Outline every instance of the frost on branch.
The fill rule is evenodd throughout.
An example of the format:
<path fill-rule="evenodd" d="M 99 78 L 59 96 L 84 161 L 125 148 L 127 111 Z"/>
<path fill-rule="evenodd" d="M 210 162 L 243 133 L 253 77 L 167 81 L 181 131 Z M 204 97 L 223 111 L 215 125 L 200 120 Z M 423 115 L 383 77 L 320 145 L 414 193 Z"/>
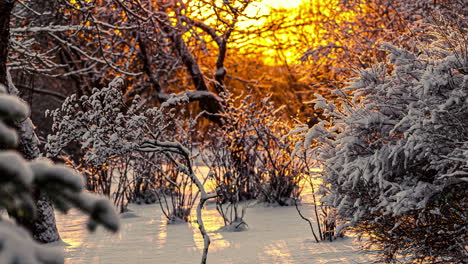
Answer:
<path fill-rule="evenodd" d="M 433 44 L 422 49 L 421 56 L 386 43 L 382 47 L 389 52 L 387 64 L 379 64 L 361 72 L 348 88 L 352 95 L 340 101 L 340 105 L 336 109 L 319 97 L 315 102 L 316 108 L 324 108 L 332 123 L 324 121 L 305 131 L 303 127 L 296 129 L 315 158 L 320 160 L 324 168 L 323 175 L 325 183 L 322 189 L 328 194 L 323 200 L 335 206 L 340 219 L 358 231 L 371 234 L 370 246 L 378 249 L 384 261 L 395 261 L 399 255 L 406 261 L 425 260 L 432 262 L 459 262 L 467 259 L 468 203 L 467 199 L 468 179 L 467 147 L 468 143 L 468 109 L 467 44 L 463 37 L 463 30 L 450 29 L 450 34 L 440 35 Z"/>
<path fill-rule="evenodd" d="M 89 227 L 93 230 L 97 222 L 112 231 L 117 231 L 118 227 L 117 217 L 109 202 L 90 197 L 83 192 L 83 183 L 81 177 L 72 170 L 59 165 L 55 165 L 45 160 L 37 160 L 30 162 L 25 161 L 20 154 L 13 150 L 0 150 L 0 208 L 7 209 L 11 212 L 33 218 L 36 210 L 32 197 L 33 187 L 45 192 L 57 208 L 64 212 L 72 207 L 76 207 L 88 213 L 91 217 Z M 25 230 L 7 221 L 0 218 L 0 263 L 16 263 L 20 264 L 27 263 L 63 263 L 63 258 L 59 253 L 36 244 Z M 2 93 L 4 89 L 0 89 L 0 122 L 1 126 L 0 133 L 0 140 L 3 144 L 2 147 L 15 147 L 18 143 L 18 139 L 13 130 L 7 127 L 6 123 L 20 121 L 28 116 L 29 109 L 25 103 L 13 96 Z"/>
<path fill-rule="evenodd" d="M 49 115 L 53 118 L 54 124 L 52 128 L 55 134 L 49 136 L 46 148 L 49 156 L 58 156 L 71 142 L 80 142 L 81 146 L 84 151 L 84 162 L 91 163 L 97 165 L 101 165 L 107 162 L 114 157 L 122 156 L 135 150 L 138 146 L 138 144 L 143 138 L 147 129 L 145 122 L 150 115 L 149 111 L 147 116 L 143 115 L 140 110 L 140 101 L 138 97 L 128 106 L 122 102 L 122 95 L 116 88 L 121 85 L 120 78 L 116 78 L 109 86 L 100 90 L 95 88 L 90 96 L 84 96 L 77 98 L 74 94 L 66 99 L 61 108 L 48 112 Z M 155 116 L 155 118 L 163 118 L 160 116 Z"/>

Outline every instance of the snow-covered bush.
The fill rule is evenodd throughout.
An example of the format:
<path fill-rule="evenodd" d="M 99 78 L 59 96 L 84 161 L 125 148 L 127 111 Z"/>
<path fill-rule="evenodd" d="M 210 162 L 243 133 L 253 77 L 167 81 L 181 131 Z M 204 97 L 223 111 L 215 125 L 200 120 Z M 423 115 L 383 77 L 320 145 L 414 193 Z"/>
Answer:
<path fill-rule="evenodd" d="M 111 186 L 115 178 L 123 186 L 127 186 L 126 182 L 130 181 L 128 168 L 132 158 L 132 153 L 136 150 L 143 139 L 147 130 L 145 123 L 146 117 L 140 112 L 139 97 L 129 107 L 121 101 L 121 93 L 117 89 L 123 85 L 123 79 L 115 78 L 108 86 L 100 90 L 94 89 L 92 95 L 79 97 L 73 95 L 67 98 L 61 108 L 45 113 L 52 117 L 54 123 L 52 129 L 55 134 L 49 135 L 45 148 L 49 157 L 56 157 L 63 154 L 64 149 L 72 143 L 79 143 L 83 156 L 78 162 L 65 158 L 69 164 L 81 172 L 86 178 L 86 185 L 89 190 L 104 194 L 109 196 L 114 195 L 114 200 L 119 201 L 118 205 L 122 212 L 126 207 L 126 199 L 119 199 L 127 195 L 128 189 L 121 189 L 116 193 L 111 193 Z M 127 168 L 120 171 L 119 168 Z"/>
<path fill-rule="evenodd" d="M 180 120 L 181 112 L 176 108 L 189 100 L 186 96 L 174 96 L 159 107 L 147 108 L 144 101 L 137 96 L 129 105 L 123 102 L 121 90 L 123 83 L 122 78 L 116 78 L 107 87 L 100 89 L 94 89 L 91 95 L 78 98 L 74 95 L 68 97 L 60 108 L 50 112 L 54 122 L 53 128 L 54 134 L 49 136 L 46 148 L 50 156 L 60 155 L 67 146 L 75 142 L 79 143 L 84 154 L 83 160 L 73 163 L 75 167 L 82 169 L 96 184 L 105 183 L 104 193 L 113 196 L 116 204 L 120 206 L 121 210 L 125 212 L 127 201 L 141 201 L 146 196 L 157 196 L 163 211 L 170 222 L 187 221 L 191 210 L 197 198 L 193 189 L 193 183 L 173 160 L 168 159 L 162 151 L 147 154 L 141 148 L 149 139 L 163 141 L 176 141 L 186 146 L 192 146 L 190 138 L 197 120 L 192 119 Z M 112 180 L 116 178 L 118 184 L 113 193 L 110 192 Z"/>
<path fill-rule="evenodd" d="M 55 165 L 45 159 L 28 162 L 23 159 L 19 153 L 14 150 L 18 143 L 18 137 L 13 129 L 9 128 L 6 123 L 21 121 L 29 116 L 29 107 L 22 101 L 14 96 L 6 94 L 6 88 L 0 84 L 0 174 L 0 209 L 6 209 L 10 212 L 16 212 L 17 214 L 34 218 L 36 210 L 32 197 L 33 189 L 38 189 L 46 193 L 53 202 L 56 208 L 63 212 L 67 212 L 71 207 L 77 207 L 91 216 L 88 225 L 89 230 L 94 230 L 98 223 L 113 231 L 118 231 L 118 219 L 112 206 L 107 200 L 101 200 L 85 193 L 82 178 L 71 169 L 59 165 Z M 0 263 L 12 264 L 41 263 L 63 263 L 63 256 L 51 249 L 40 246 L 33 241 L 30 234 L 24 229 L 7 220 L 0 217 Z"/>
<path fill-rule="evenodd" d="M 252 98 L 250 97 L 245 100 L 241 100 L 240 105 L 236 105 L 240 98 L 235 98 L 230 94 L 225 94 L 225 111 L 222 115 L 223 123 L 221 127 L 213 129 L 209 134 L 211 137 L 209 143 L 204 147 L 207 158 L 205 163 L 210 169 L 210 175 L 221 195 L 218 198 L 219 202 L 235 204 L 240 201 L 252 199 L 256 198 L 258 193 L 257 187 L 255 181 L 255 162 L 256 158 L 251 150 L 254 148 L 255 142 L 251 135 L 252 129 L 247 122 L 252 122 L 252 114 L 247 104 L 247 100 Z"/>
<path fill-rule="evenodd" d="M 56 133 L 49 136 L 46 148 L 49 156 L 57 156 L 72 142 L 80 142 L 84 153 L 84 162 L 102 166 L 114 157 L 120 157 L 133 151 L 138 148 L 138 144 L 146 134 L 147 128 L 145 125 L 146 118 L 140 110 L 142 101 L 137 98 L 128 106 L 122 102 L 122 95 L 118 88 L 122 87 L 123 81 L 121 78 L 115 78 L 108 86 L 100 90 L 95 88 L 90 96 L 77 97 L 76 95 L 72 95 L 67 98 L 62 105 L 62 107 L 45 113 L 53 118 L 53 125 L 52 130 Z"/>
<path fill-rule="evenodd" d="M 202 183 L 195 174 L 192 164 L 193 161 L 191 151 L 175 139 L 174 131 L 182 126 L 177 120 L 176 106 L 188 101 L 186 94 L 172 96 L 158 107 L 145 108 L 145 101 L 137 97 L 128 105 L 123 102 L 121 90 L 124 81 L 118 77 L 111 82 L 107 88 L 100 89 L 94 89 L 92 95 L 78 98 L 74 95 L 66 99 L 61 108 L 54 110 L 49 113 L 54 119 L 54 135 L 49 136 L 46 148 L 51 156 L 59 155 L 64 148 L 73 142 L 81 143 L 84 153 L 84 161 L 100 166 L 105 170 L 110 169 L 122 162 L 138 168 L 140 162 L 152 162 L 156 167 L 170 164 L 176 168 L 178 177 L 183 183 L 175 181 L 166 175 L 161 175 L 167 181 L 174 185 L 179 191 L 179 196 L 192 195 L 191 186 L 195 185 L 198 190 L 194 198 L 189 200 L 180 199 L 176 201 L 166 202 L 165 205 L 173 204 L 175 210 L 170 211 L 169 206 L 165 212 L 170 222 L 181 213 L 188 216 L 191 208 L 187 209 L 187 201 L 193 207 L 194 201 L 199 200 L 197 207 L 197 220 L 200 231 L 204 239 L 204 247 L 202 259 L 202 263 L 206 262 L 210 239 L 204 227 L 201 211 L 206 201 L 217 196 L 217 194 L 207 193 Z M 129 170 L 124 169 L 119 185 L 136 184 L 136 179 L 128 180 L 127 176 L 136 175 Z M 146 160 L 148 156 L 141 153 L 153 153 L 156 158 L 164 157 L 164 160 Z M 128 190 L 130 194 L 135 192 L 130 188 L 122 188 Z M 117 163 L 108 163 L 113 160 L 117 160 Z M 132 160 L 124 160 L 130 156 Z"/>
<path fill-rule="evenodd" d="M 240 208 L 242 199 L 241 194 L 242 184 L 243 184 L 241 175 L 237 169 L 236 165 L 233 161 L 231 153 L 224 144 L 223 137 L 220 137 L 204 145 L 202 157 L 205 165 L 209 168 L 209 172 L 208 177 L 213 188 L 216 190 L 219 195 L 216 199 L 216 208 L 221 217 L 223 218 L 224 224 L 223 231 L 230 227 L 235 231 L 241 231 L 245 229 L 246 225 L 244 218 L 246 211 L 246 205 Z"/>
<path fill-rule="evenodd" d="M 328 204 L 320 201 L 322 194 L 319 190 L 320 185 L 322 184 L 320 174 L 316 174 L 321 170 L 313 167 L 318 165 L 310 154 L 310 150 L 303 148 L 300 149 L 295 149 L 292 156 L 295 159 L 300 159 L 305 165 L 301 179 L 303 180 L 303 184 L 308 186 L 310 189 L 312 198 L 310 204 L 313 208 L 312 220 L 314 220 L 315 224 L 308 218 L 304 215 L 298 205 L 301 197 L 297 197 L 294 201 L 296 209 L 300 217 L 308 223 L 314 238 L 317 243 L 327 240 L 331 242 L 339 237 L 343 237 L 344 233 L 336 230 L 337 221 L 334 209 Z M 299 140 L 296 145 L 302 147 L 302 142 Z M 302 205 L 306 207 L 306 204 Z"/>
<path fill-rule="evenodd" d="M 430 45 L 420 46 L 417 54 L 388 44 L 382 46 L 389 53 L 387 64 L 379 64 L 362 71 L 359 77 L 351 82 L 348 95 L 339 90 L 335 93 L 343 98 L 337 105 L 316 94 L 315 108 L 322 108 L 331 121 L 322 121 L 311 128 L 300 127 L 295 131 L 303 135 L 303 144 L 322 165 L 324 182 L 323 190 L 327 195 L 322 201 L 335 206 L 339 218 L 356 231 L 369 235 L 369 247 L 377 250 L 384 262 L 424 260 L 433 263 L 464 263 L 468 257 L 467 249 L 468 233 L 468 85 L 468 43 L 466 39 L 466 28 L 454 28 L 447 25 L 436 24 L 436 33 L 429 37 L 434 41 Z"/>
<path fill-rule="evenodd" d="M 288 125 L 282 120 L 279 111 L 267 97 L 258 103 L 252 96 L 235 98 L 228 94 L 224 97 L 226 102 L 225 110 L 221 115 L 224 124 L 218 130 L 213 132 L 214 138 L 209 149 L 211 175 L 218 189 L 222 194 L 219 198 L 221 203 L 234 204 L 244 200 L 254 199 L 283 206 L 292 204 L 293 199 L 299 196 L 301 189 L 299 185 L 301 173 L 304 168 L 304 162 L 291 159 L 291 154 L 294 149 L 294 144 L 289 138 L 284 136 L 289 129 Z"/>

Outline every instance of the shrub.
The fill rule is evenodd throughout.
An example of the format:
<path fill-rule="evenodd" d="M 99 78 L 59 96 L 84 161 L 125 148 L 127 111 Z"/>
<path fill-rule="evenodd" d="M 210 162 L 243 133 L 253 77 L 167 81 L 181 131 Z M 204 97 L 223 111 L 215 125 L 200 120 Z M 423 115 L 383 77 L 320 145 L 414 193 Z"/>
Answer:
<path fill-rule="evenodd" d="M 220 115 L 224 125 L 212 133 L 213 137 L 212 141 L 205 147 L 208 151 L 212 178 L 221 194 L 219 198 L 221 203 L 229 203 L 233 204 L 250 199 L 258 199 L 265 202 L 282 205 L 291 205 L 294 198 L 298 196 L 301 190 L 299 183 L 301 174 L 304 168 L 303 162 L 291 159 L 291 155 L 294 148 L 294 144 L 289 137 L 283 137 L 290 128 L 278 113 L 280 109 L 276 109 L 268 97 L 258 102 L 251 96 L 235 98 L 228 94 L 224 97 L 226 102 L 225 112 Z"/>
<path fill-rule="evenodd" d="M 122 93 L 116 88 L 122 88 L 123 80 L 117 76 L 105 89 L 94 89 L 91 97 L 83 96 L 78 98 L 74 95 L 67 98 L 61 108 L 50 112 L 54 120 L 54 135 L 49 136 L 47 147 L 50 155 L 57 155 L 69 144 L 76 141 L 81 144 L 85 151 L 84 160 L 100 166 L 106 165 L 110 160 L 117 159 L 138 169 L 140 162 L 144 162 L 145 153 L 158 154 L 148 156 L 156 159 L 153 164 L 164 167 L 165 164 L 170 164 L 181 178 L 184 185 L 190 189 L 179 189 L 178 196 L 192 195 L 191 186 L 195 185 L 198 191 L 193 199 L 180 199 L 171 201 L 174 210 L 165 212 L 170 222 L 180 219 L 180 215 L 184 216 L 182 220 L 187 221 L 190 210 L 186 205 L 193 206 L 199 195 L 199 201 L 197 207 L 197 220 L 200 231 L 204 239 L 204 246 L 202 258 L 202 263 L 206 262 L 210 241 L 209 237 L 204 227 L 201 210 L 208 199 L 216 197 L 216 193 L 207 193 L 200 179 L 196 176 L 192 165 L 193 161 L 191 150 L 184 146 L 174 136 L 174 130 L 184 127 L 183 123 L 178 123 L 175 106 L 188 101 L 186 94 L 172 96 L 159 107 L 145 108 L 145 102 L 136 96 L 129 106 L 123 102 Z M 121 178 L 121 183 L 125 185 L 123 189 L 135 194 L 135 189 L 128 188 L 127 174 L 135 176 L 130 170 L 123 170 L 123 183 Z M 180 184 L 163 175 L 165 179 L 179 188 Z M 122 159 L 130 156 L 131 161 Z M 164 157 L 164 163 L 157 158 Z M 189 120 L 190 124 L 195 120 Z M 135 178 L 131 182 L 136 183 Z"/>
<path fill-rule="evenodd" d="M 185 162 L 185 158 L 175 153 L 168 156 L 163 147 L 146 151 L 144 145 L 152 145 L 149 141 L 156 140 L 163 142 L 176 142 L 190 148 L 190 163 L 193 159 L 192 153 L 196 145 L 193 141 L 196 133 L 196 118 L 182 119 L 183 113 L 182 103 L 188 102 L 188 98 L 184 96 L 173 96 L 159 107 L 149 108 L 145 106 L 145 101 L 137 97 L 129 104 L 123 102 L 122 95 L 119 88 L 123 85 L 123 79 L 117 78 L 106 87 L 100 90 L 95 88 L 90 96 L 77 97 L 73 95 L 67 98 L 61 107 L 49 113 L 53 118 L 54 123 L 53 128 L 54 134 L 49 136 L 46 148 L 50 156 L 60 155 L 65 147 L 72 143 L 77 142 L 81 147 L 84 154 L 82 161 L 73 163 L 74 167 L 82 169 L 93 183 L 89 184 L 92 190 L 104 190 L 106 194 L 112 196 L 116 205 L 120 207 L 121 212 L 126 211 L 127 201 L 159 201 L 162 209 L 169 222 L 189 221 L 190 212 L 198 198 L 193 182 L 186 172 L 180 169 L 180 162 Z M 110 187 L 113 181 L 118 183 L 116 187 Z"/>
<path fill-rule="evenodd" d="M 379 64 L 361 72 L 348 88 L 349 96 L 341 91 L 334 91 L 343 98 L 336 104 L 316 95 L 315 108 L 322 108 L 331 121 L 322 121 L 309 129 L 303 135 L 303 142 L 323 166 L 324 185 L 322 189 L 328 194 L 322 201 L 336 207 L 337 216 L 355 231 L 369 235 L 368 247 L 377 251 L 384 262 L 413 261 L 428 261 L 432 263 L 464 262 L 468 257 L 467 251 L 468 205 L 467 195 L 468 155 L 468 95 L 468 45 L 465 28 L 453 28 L 448 25 L 436 24 L 436 32 L 429 37 L 434 41 L 429 45 L 419 47 L 418 53 L 400 49 L 389 44 L 383 44 L 384 49 L 389 52 L 387 64 Z"/>

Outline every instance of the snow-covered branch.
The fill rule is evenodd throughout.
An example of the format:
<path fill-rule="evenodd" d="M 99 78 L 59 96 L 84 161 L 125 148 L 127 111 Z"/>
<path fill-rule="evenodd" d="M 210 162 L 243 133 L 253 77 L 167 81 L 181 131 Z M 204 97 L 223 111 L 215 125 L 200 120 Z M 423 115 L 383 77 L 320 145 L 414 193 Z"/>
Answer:
<path fill-rule="evenodd" d="M 198 189 L 201 195 L 197 210 L 197 221 L 205 242 L 205 248 L 203 252 L 202 263 L 206 262 L 210 240 L 204 226 L 201 211 L 206 201 L 217 196 L 217 193 L 206 193 L 203 184 L 195 174 L 192 165 L 191 151 L 174 139 L 174 131 L 167 131 L 167 127 L 177 125 L 177 122 L 173 107 L 190 101 L 187 93 L 171 96 L 159 107 L 145 109 L 140 103 L 140 98 L 136 98 L 128 105 L 123 102 L 121 90 L 124 81 L 118 77 L 110 83 L 108 87 L 100 90 L 94 89 L 91 95 L 78 98 L 74 95 L 68 97 L 60 108 L 48 113 L 54 120 L 53 130 L 55 134 L 49 136 L 46 147 L 49 156 L 56 156 L 60 154 L 64 147 L 73 142 L 79 142 L 85 151 L 84 158 L 86 162 L 100 166 L 108 163 L 111 159 L 134 153 L 159 153 L 164 155 L 168 161 L 176 165 L 179 171 L 187 176 Z M 191 94 L 199 97 L 199 91 Z"/>

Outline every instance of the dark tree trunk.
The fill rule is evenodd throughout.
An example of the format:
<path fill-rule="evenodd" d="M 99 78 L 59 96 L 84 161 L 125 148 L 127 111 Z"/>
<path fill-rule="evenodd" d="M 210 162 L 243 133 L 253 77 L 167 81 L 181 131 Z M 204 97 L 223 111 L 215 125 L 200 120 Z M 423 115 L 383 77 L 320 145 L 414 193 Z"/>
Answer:
<path fill-rule="evenodd" d="M 32 219 L 19 216 L 16 212 L 9 212 L 9 215 L 15 219 L 17 223 L 27 229 L 31 234 L 34 240 L 40 243 L 49 243 L 61 240 L 56 226 L 54 211 L 53 207 L 48 197 L 44 195 L 37 190 L 35 190 L 33 199 L 35 200 L 36 209 L 36 218 Z"/>
<path fill-rule="evenodd" d="M 219 45 L 219 52 L 218 57 L 216 63 L 216 67 L 217 69 L 215 73 L 215 89 L 218 94 L 220 94 L 227 91 L 226 90 L 224 84 L 224 80 L 227 73 L 226 69 L 224 67 L 224 63 L 227 51 L 227 38 L 229 37 L 230 33 L 229 33 L 226 38 L 221 41 L 218 45 Z"/>
<path fill-rule="evenodd" d="M 179 56 L 182 60 L 191 77 L 193 83 L 197 91 L 209 91 L 205 81 L 203 74 L 196 60 L 192 55 L 186 45 L 181 35 L 175 32 L 173 39 L 174 44 Z M 223 110 L 223 106 L 221 105 L 221 101 L 215 100 L 209 97 L 204 97 L 199 100 L 200 109 L 204 110 L 209 114 L 218 114 Z M 220 118 L 216 115 L 210 115 L 208 118 L 217 123 L 220 123 Z"/>
<path fill-rule="evenodd" d="M 41 243 L 48 243 L 60 240 L 60 237 L 56 225 L 54 210 L 51 202 L 48 197 L 36 189 L 34 192 L 34 198 L 37 210 L 37 214 L 35 219 L 26 218 L 18 216 L 14 211 L 11 215 L 15 218 L 17 223 L 29 230 L 35 240 Z M 22 154 L 25 159 L 32 160 L 40 156 L 39 141 L 35 133 L 33 124 L 30 118 L 18 124 L 17 125 L 18 133 L 20 137 L 20 143 L 17 150 Z M 18 91 L 10 91 L 10 93 L 14 93 Z"/>
<path fill-rule="evenodd" d="M 171 26 L 171 22 L 167 18 L 163 18 L 160 22 L 163 32 L 168 35 L 171 41 L 177 56 L 181 59 L 191 78 L 194 86 L 197 91 L 209 92 L 208 87 L 204 79 L 204 76 L 200 68 L 196 59 L 192 54 L 186 44 L 181 34 L 177 28 Z M 199 102 L 200 108 L 208 113 L 208 118 L 218 123 L 220 122 L 219 116 L 215 115 L 223 111 L 223 106 L 219 100 L 213 100 L 214 97 L 202 97 L 197 100 Z"/>
<path fill-rule="evenodd" d="M 56 241 L 60 239 L 56 226 L 54 213 L 52 205 L 48 198 L 43 195 L 38 191 L 34 193 L 37 210 L 37 216 L 34 220 L 22 217 L 15 212 L 9 212 L 11 216 L 15 218 L 16 222 L 30 231 L 34 239 L 40 242 L 45 243 Z M 9 85 L 7 79 L 7 67 L 6 67 L 8 52 L 8 48 L 10 36 L 10 23 L 11 15 L 16 0 L 0 0 L 0 83 L 5 84 L 9 89 L 9 93 L 16 94 L 18 93 L 15 88 Z M 40 152 L 38 147 L 39 143 L 34 130 L 34 126 L 29 118 L 17 125 L 18 131 L 20 138 L 20 145 L 18 150 L 23 154 L 24 158 L 29 160 L 34 159 L 40 156 Z"/>
<path fill-rule="evenodd" d="M 184 40 L 183 39 L 182 34 L 174 30 L 170 36 L 178 56 L 180 57 L 190 75 L 192 79 L 195 89 L 199 91 L 209 91 L 207 86 L 202 72 L 196 60 L 192 55 Z"/>
<path fill-rule="evenodd" d="M 0 83 L 6 84 L 6 65 L 8 53 L 9 37 L 10 36 L 9 31 L 10 25 L 11 12 L 14 6 L 14 0 L 0 0 Z"/>

